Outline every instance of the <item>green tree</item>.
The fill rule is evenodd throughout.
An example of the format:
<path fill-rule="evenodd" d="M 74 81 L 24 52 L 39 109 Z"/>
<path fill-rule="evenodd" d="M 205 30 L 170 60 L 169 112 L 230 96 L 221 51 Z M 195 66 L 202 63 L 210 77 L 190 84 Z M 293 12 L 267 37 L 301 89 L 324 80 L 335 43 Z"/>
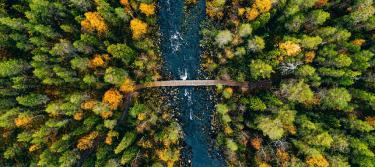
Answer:
<path fill-rule="evenodd" d="M 112 56 L 121 60 L 127 65 L 130 65 L 134 59 L 136 54 L 136 52 L 131 48 L 125 44 L 113 44 L 109 46 L 108 46 L 107 50 Z"/>
<path fill-rule="evenodd" d="M 248 49 L 251 51 L 255 52 L 259 52 L 263 50 L 265 48 L 265 44 L 264 39 L 258 36 L 256 36 L 253 38 L 248 40 Z"/>
<path fill-rule="evenodd" d="M 1 61 L 0 64 L 0 77 L 7 77 L 16 75 L 21 73 L 25 71 L 31 67 L 24 61 L 20 60 L 9 60 L 7 61 Z"/>
<path fill-rule="evenodd" d="M 30 93 L 32 94 L 30 94 L 23 96 L 19 96 L 15 99 L 19 102 L 18 103 L 24 106 L 32 107 L 37 106 L 44 104 L 46 104 L 49 100 L 49 99 L 46 95 L 38 94 Z"/>
<path fill-rule="evenodd" d="M 108 67 L 105 72 L 104 79 L 105 82 L 113 84 L 119 86 L 123 83 L 125 79 L 128 75 L 127 73 L 124 69 L 120 68 L 112 67 Z"/>
<path fill-rule="evenodd" d="M 271 77 L 271 73 L 273 73 L 272 66 L 268 64 L 263 61 L 258 59 L 259 60 L 252 60 L 251 65 L 250 63 L 250 68 L 251 76 L 252 78 L 257 80 L 258 79 L 262 79 L 269 78 Z"/>
<path fill-rule="evenodd" d="M 281 96 L 287 99 L 292 102 L 296 102 L 308 105 L 309 104 L 313 104 L 315 100 L 314 93 L 310 88 L 311 87 L 302 80 L 298 81 L 292 80 L 288 81 L 288 82 L 281 84 L 280 90 L 279 92 Z"/>
<path fill-rule="evenodd" d="M 126 132 L 124 136 L 120 142 L 114 150 L 115 154 L 119 154 L 120 153 L 131 145 L 135 140 L 137 136 L 134 132 Z"/>
<path fill-rule="evenodd" d="M 349 102 L 350 102 L 352 98 L 350 93 L 344 88 L 333 88 L 326 91 L 322 92 L 321 102 L 322 106 L 323 109 L 342 110 L 347 110 L 349 107 Z"/>

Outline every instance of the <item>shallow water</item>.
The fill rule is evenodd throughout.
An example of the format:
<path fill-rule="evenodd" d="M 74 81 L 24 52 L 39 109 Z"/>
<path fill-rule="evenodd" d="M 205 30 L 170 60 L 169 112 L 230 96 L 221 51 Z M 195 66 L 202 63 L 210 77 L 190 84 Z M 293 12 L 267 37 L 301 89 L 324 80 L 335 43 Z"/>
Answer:
<path fill-rule="evenodd" d="M 205 0 L 200 0 L 196 6 L 184 10 L 184 0 L 159 0 L 159 21 L 161 37 L 161 50 L 164 61 L 164 71 L 171 74 L 172 79 L 181 80 L 186 80 L 197 79 L 202 76 L 199 70 L 200 64 L 200 54 L 199 39 L 200 41 L 199 28 L 200 22 L 205 18 Z M 214 107 L 212 98 L 206 88 L 182 87 L 178 89 L 177 99 L 171 99 L 171 103 L 175 107 L 177 107 L 180 112 L 179 120 L 183 127 L 185 147 L 183 151 L 183 157 L 189 160 L 183 165 L 197 167 L 216 167 L 225 166 L 225 163 L 217 150 L 213 149 L 212 145 L 213 141 L 209 134 L 211 117 Z"/>

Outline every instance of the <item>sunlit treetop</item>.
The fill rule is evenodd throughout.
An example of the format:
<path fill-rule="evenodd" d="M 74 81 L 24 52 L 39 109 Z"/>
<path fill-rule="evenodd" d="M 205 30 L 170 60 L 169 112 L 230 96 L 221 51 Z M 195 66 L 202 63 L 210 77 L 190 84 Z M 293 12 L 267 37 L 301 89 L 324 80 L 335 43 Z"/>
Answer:
<path fill-rule="evenodd" d="M 135 18 L 136 19 L 132 19 L 130 23 L 130 27 L 132 31 L 133 35 L 133 39 L 139 39 L 144 36 L 143 35 L 147 33 L 148 27 L 147 23 L 146 23 L 139 19 Z"/>
<path fill-rule="evenodd" d="M 299 45 L 291 41 L 285 41 L 287 42 L 280 43 L 279 46 L 280 49 L 285 52 L 286 55 L 290 56 L 294 56 L 301 52 L 301 49 Z"/>
<path fill-rule="evenodd" d="M 139 7 L 140 11 L 146 15 L 146 16 L 150 16 L 155 14 L 155 6 L 156 5 L 152 4 L 141 3 Z"/>
<path fill-rule="evenodd" d="M 131 93 L 135 91 L 135 85 L 133 80 L 132 80 L 128 77 L 127 77 L 122 84 L 120 88 L 120 92 L 121 91 L 125 93 Z"/>
<path fill-rule="evenodd" d="M 104 18 L 97 12 L 87 12 L 84 14 L 86 18 L 82 21 L 81 20 L 81 25 L 83 29 L 89 32 L 92 32 L 96 30 L 99 34 L 106 34 L 108 31 L 108 27 L 104 20 Z"/>
<path fill-rule="evenodd" d="M 271 0 L 255 0 L 255 1 L 251 7 L 246 10 L 246 18 L 251 21 L 251 20 L 255 20 L 260 14 L 268 12 L 271 8 L 272 7 L 272 3 Z"/>
<path fill-rule="evenodd" d="M 122 101 L 122 97 L 123 97 L 120 93 L 120 92 L 114 89 L 109 89 L 111 90 L 106 91 L 103 97 L 103 103 L 105 103 L 109 105 L 111 110 L 116 110 L 118 108 Z"/>

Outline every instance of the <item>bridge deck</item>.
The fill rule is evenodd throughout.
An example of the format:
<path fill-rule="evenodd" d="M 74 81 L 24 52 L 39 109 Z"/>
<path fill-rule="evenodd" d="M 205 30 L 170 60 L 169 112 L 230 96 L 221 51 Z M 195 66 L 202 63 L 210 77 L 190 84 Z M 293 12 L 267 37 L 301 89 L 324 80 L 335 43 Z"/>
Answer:
<path fill-rule="evenodd" d="M 174 87 L 195 86 L 210 86 L 221 85 L 228 86 L 245 88 L 256 89 L 269 88 L 271 85 L 271 81 L 267 80 L 261 81 L 255 83 L 245 82 L 230 81 L 224 80 L 171 80 L 169 81 L 158 81 L 141 84 L 136 85 L 136 89 L 150 88 L 153 87 Z"/>
<path fill-rule="evenodd" d="M 174 87 L 193 86 L 213 86 L 221 84 L 221 85 L 237 87 L 244 87 L 248 86 L 248 82 L 238 82 L 234 81 L 214 80 L 171 80 L 169 81 L 158 81 L 142 84 L 137 85 L 137 89 L 147 88 L 152 87 Z"/>

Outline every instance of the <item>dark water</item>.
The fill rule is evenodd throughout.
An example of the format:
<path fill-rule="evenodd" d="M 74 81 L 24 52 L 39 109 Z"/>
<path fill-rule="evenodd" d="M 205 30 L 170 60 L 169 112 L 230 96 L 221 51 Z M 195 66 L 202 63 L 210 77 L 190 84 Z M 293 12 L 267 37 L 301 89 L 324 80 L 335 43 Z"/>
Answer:
<path fill-rule="evenodd" d="M 205 18 L 205 0 L 200 0 L 196 6 L 184 9 L 184 0 L 159 0 L 159 21 L 161 36 L 161 49 L 164 61 L 164 71 L 171 74 L 172 79 L 180 80 L 184 79 L 188 80 L 202 78 L 202 74 L 199 70 L 200 66 L 200 54 L 199 39 L 200 41 L 199 28 L 200 22 Z M 212 148 L 213 139 L 209 135 L 211 116 L 214 109 L 212 98 L 206 88 L 178 87 L 177 99 L 171 99 L 171 104 L 179 110 L 180 114 L 179 119 L 184 131 L 184 139 L 186 146 L 183 152 L 183 157 L 187 159 L 184 165 L 189 166 L 189 161 L 193 167 L 218 167 L 225 166 L 225 162 L 221 157 L 218 151 Z"/>

